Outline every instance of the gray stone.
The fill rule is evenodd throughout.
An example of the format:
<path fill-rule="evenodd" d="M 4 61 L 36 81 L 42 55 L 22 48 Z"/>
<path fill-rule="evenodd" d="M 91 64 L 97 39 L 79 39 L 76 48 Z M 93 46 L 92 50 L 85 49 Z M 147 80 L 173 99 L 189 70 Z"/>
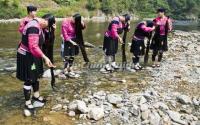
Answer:
<path fill-rule="evenodd" d="M 121 103 L 122 99 L 123 98 L 119 95 L 115 94 L 110 94 L 107 96 L 108 102 L 110 102 L 112 104 L 116 104 Z"/>
<path fill-rule="evenodd" d="M 150 124 L 153 125 L 160 125 L 160 122 L 161 118 L 157 112 L 152 112 L 149 117 L 150 117 Z"/>
<path fill-rule="evenodd" d="M 198 97 L 194 97 L 192 100 L 192 101 L 195 106 L 199 106 L 200 104 L 200 100 L 198 99 L 196 98 Z"/>
<path fill-rule="evenodd" d="M 148 110 L 149 106 L 146 104 L 142 104 L 140 108 L 141 111 L 143 112 L 147 110 Z"/>
<path fill-rule="evenodd" d="M 51 110 L 54 111 L 60 111 L 62 108 L 62 104 L 56 104 L 58 105 L 54 105 Z"/>
<path fill-rule="evenodd" d="M 136 105 L 132 105 L 134 106 L 129 109 L 130 113 L 134 116 L 138 116 L 139 114 L 139 107 Z"/>
<path fill-rule="evenodd" d="M 150 111 L 148 110 L 144 110 L 146 111 L 141 112 L 141 119 L 144 120 L 148 120 Z"/>
<path fill-rule="evenodd" d="M 87 107 L 85 102 L 83 101 L 77 100 L 77 107 L 80 112 L 84 114 L 88 112 L 88 107 Z"/>
<path fill-rule="evenodd" d="M 177 98 L 178 101 L 183 104 L 190 104 L 191 102 L 191 98 L 189 96 L 185 95 L 179 95 Z"/>
<path fill-rule="evenodd" d="M 140 104 L 143 104 L 147 102 L 146 97 L 145 99 L 142 95 L 140 99 Z"/>
<path fill-rule="evenodd" d="M 98 121 L 99 120 L 103 118 L 104 116 L 104 108 L 102 107 L 94 107 L 89 109 L 88 118 L 91 119 Z"/>
<path fill-rule="evenodd" d="M 196 125 L 200 125 L 200 121 L 198 121 L 197 120 Z"/>
<path fill-rule="evenodd" d="M 181 120 L 181 116 L 178 112 L 172 111 L 168 110 L 170 111 L 167 111 L 168 114 L 172 121 L 176 122 L 177 123 L 182 125 L 186 125 L 187 123 L 185 121 Z"/>
<path fill-rule="evenodd" d="M 69 110 L 73 111 L 77 110 L 78 106 L 77 101 L 71 101 L 73 102 L 69 103 L 68 108 Z"/>
<path fill-rule="evenodd" d="M 162 102 L 158 102 L 153 105 L 155 107 L 153 108 L 164 110 L 168 110 L 169 109 L 167 105 L 164 103 Z"/>

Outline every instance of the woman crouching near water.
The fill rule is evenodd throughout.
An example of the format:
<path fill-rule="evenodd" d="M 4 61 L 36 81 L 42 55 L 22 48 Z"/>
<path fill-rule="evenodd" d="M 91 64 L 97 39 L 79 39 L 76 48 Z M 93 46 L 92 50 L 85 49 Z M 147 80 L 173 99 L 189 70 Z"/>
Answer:
<path fill-rule="evenodd" d="M 80 42 L 78 38 L 81 31 L 81 30 L 85 29 L 85 25 L 81 18 L 81 16 L 80 14 L 76 14 L 71 17 L 64 19 L 64 21 L 62 23 L 62 32 L 61 36 L 63 37 L 64 45 L 63 50 L 64 48 L 62 55 L 64 59 L 64 71 L 65 75 L 66 75 L 72 78 L 76 78 L 79 77 L 79 74 L 76 74 L 73 70 L 74 57 L 79 54 L 79 49 L 78 42 Z"/>
<path fill-rule="evenodd" d="M 45 103 L 45 99 L 39 95 L 39 83 L 38 78 L 42 75 L 43 71 L 43 65 L 42 60 L 43 58 L 45 62 L 48 67 L 55 67 L 47 56 L 42 52 L 41 47 L 44 41 L 44 37 L 43 30 L 41 29 L 47 28 L 49 24 L 48 25 L 48 20 L 38 18 L 37 19 L 33 19 L 33 20 L 28 22 L 24 28 L 22 34 L 22 40 L 18 48 L 17 53 L 17 72 L 16 77 L 20 80 L 24 82 L 24 85 L 23 89 L 25 98 L 25 106 L 24 110 L 25 116 L 30 116 L 35 114 L 35 108 L 39 107 L 43 107 Z M 33 88 L 33 95 L 31 99 L 31 91 Z"/>

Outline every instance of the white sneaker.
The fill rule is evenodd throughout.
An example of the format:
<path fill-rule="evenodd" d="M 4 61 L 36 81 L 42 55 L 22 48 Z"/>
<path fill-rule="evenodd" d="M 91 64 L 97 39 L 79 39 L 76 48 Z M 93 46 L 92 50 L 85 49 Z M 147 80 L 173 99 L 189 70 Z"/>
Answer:
<path fill-rule="evenodd" d="M 80 77 L 80 75 L 73 72 L 69 72 L 68 75 L 68 76 L 72 78 L 76 78 Z"/>
<path fill-rule="evenodd" d="M 139 66 L 139 70 L 140 69 L 144 68 L 138 63 L 136 64 L 138 68 Z"/>
<path fill-rule="evenodd" d="M 34 101 L 33 104 L 34 108 L 39 108 L 44 106 L 46 101 L 45 100 L 43 97 L 36 98 L 34 97 L 31 99 Z"/>
<path fill-rule="evenodd" d="M 112 62 L 111 66 L 115 69 L 119 69 L 119 66 L 115 63 L 117 62 Z"/>
<path fill-rule="evenodd" d="M 110 64 L 106 64 L 105 66 L 105 70 L 108 71 L 112 71 L 112 66 L 111 68 Z"/>

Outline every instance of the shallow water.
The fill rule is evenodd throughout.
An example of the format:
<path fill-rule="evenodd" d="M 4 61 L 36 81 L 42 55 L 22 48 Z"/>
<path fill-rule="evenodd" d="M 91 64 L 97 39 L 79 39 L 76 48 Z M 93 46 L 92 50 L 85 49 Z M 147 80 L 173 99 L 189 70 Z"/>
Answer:
<path fill-rule="evenodd" d="M 17 124 L 25 125 L 29 124 L 36 125 L 50 125 L 48 124 L 57 125 L 70 125 L 76 122 L 62 113 L 50 113 L 50 109 L 54 102 L 53 100 L 49 101 L 47 105 L 43 110 L 39 110 L 37 117 L 31 118 L 24 118 L 22 114 L 23 103 L 24 99 L 22 93 L 22 83 L 15 78 L 15 73 L 11 70 L 15 65 L 15 61 L 16 49 L 17 45 L 20 40 L 20 36 L 17 31 L 18 23 L 14 23 L 10 24 L 0 24 L 0 89 L 0 125 L 19 125 Z M 56 83 L 59 87 L 61 92 L 58 92 L 57 95 L 70 100 L 83 97 L 90 91 L 96 91 L 103 90 L 111 92 L 119 92 L 127 89 L 128 91 L 135 92 L 140 91 L 147 86 L 144 81 L 149 79 L 148 73 L 144 71 L 137 73 L 132 73 L 125 71 L 116 72 L 112 74 L 103 74 L 99 73 L 97 69 L 93 69 L 81 68 L 82 73 L 80 79 L 58 80 L 58 78 Z M 101 48 L 103 39 L 103 34 L 109 23 L 96 23 L 88 22 L 86 30 L 84 32 L 84 40 L 91 43 L 95 45 L 96 47 L 92 49 L 90 48 L 87 49 L 89 57 L 92 63 L 103 63 L 104 56 Z M 56 31 L 55 54 L 55 60 L 57 68 L 62 68 L 62 61 L 60 57 L 60 45 L 61 41 L 60 36 L 60 23 L 58 23 L 58 28 Z M 47 96 L 51 95 L 55 95 L 55 93 L 52 93 L 50 85 L 48 80 L 43 79 L 41 82 L 41 90 L 43 95 Z M 200 28 L 195 22 L 194 24 L 190 23 L 189 25 L 176 25 L 174 29 L 180 30 L 184 30 L 188 31 L 195 30 L 200 30 Z M 83 65 L 83 60 L 81 54 L 75 59 L 77 64 Z M 129 35 L 128 33 L 127 43 L 131 42 L 131 36 L 133 32 L 134 28 L 131 28 Z M 119 52 L 117 55 L 117 62 L 121 62 L 121 51 L 119 48 Z M 130 56 L 128 45 L 127 48 L 127 55 L 129 62 L 131 59 L 131 54 Z M 125 83 L 119 82 L 117 81 L 125 78 L 126 82 Z M 134 21 L 130 26 L 134 27 L 136 23 Z M 140 84 L 142 82 L 145 84 Z"/>

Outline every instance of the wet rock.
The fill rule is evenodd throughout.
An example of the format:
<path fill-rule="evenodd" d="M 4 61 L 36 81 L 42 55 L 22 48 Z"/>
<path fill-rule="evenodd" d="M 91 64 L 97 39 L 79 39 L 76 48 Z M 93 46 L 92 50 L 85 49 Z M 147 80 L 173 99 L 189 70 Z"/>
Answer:
<path fill-rule="evenodd" d="M 69 111 L 68 115 L 71 117 L 75 117 L 76 113 L 73 111 Z"/>
<path fill-rule="evenodd" d="M 62 104 L 56 104 L 58 105 L 54 105 L 51 110 L 54 111 L 60 111 L 62 108 L 63 107 Z"/>
<path fill-rule="evenodd" d="M 177 123 L 182 125 L 186 125 L 187 123 L 185 121 L 181 120 L 181 115 L 177 112 L 169 110 L 170 111 L 167 111 L 168 114 L 172 121 L 176 122 Z"/>
<path fill-rule="evenodd" d="M 99 120 L 103 118 L 104 116 L 104 108 L 102 107 L 91 107 L 93 108 L 89 108 L 88 118 L 91 119 L 98 121 Z"/>
<path fill-rule="evenodd" d="M 177 98 L 178 101 L 183 104 L 190 104 L 191 102 L 191 98 L 189 96 L 185 95 L 179 95 Z"/>
<path fill-rule="evenodd" d="M 116 104 L 121 103 L 122 99 L 123 98 L 119 95 L 115 94 L 110 94 L 107 96 L 108 102 L 110 102 L 112 104 Z"/>

